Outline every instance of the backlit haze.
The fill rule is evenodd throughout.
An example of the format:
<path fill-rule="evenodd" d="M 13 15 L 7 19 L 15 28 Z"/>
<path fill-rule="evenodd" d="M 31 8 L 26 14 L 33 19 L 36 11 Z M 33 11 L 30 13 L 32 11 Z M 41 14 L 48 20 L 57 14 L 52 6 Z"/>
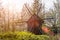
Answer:
<path fill-rule="evenodd" d="M 6 15 L 9 10 L 9 14 L 11 17 L 13 13 L 16 19 L 17 14 L 18 15 L 19 15 L 20 18 L 21 14 L 22 13 L 20 13 L 22 8 L 25 2 L 26 3 L 30 4 L 30 7 L 33 2 L 33 0 L 1 0 L 2 4 L 2 7 L 5 9 Z M 52 1 L 54 0 L 42 0 L 42 3 L 43 1 L 46 5 L 44 6 L 48 9 L 52 7 L 53 6 L 53 2 Z M 8 17 L 7 14 L 6 17 Z"/>

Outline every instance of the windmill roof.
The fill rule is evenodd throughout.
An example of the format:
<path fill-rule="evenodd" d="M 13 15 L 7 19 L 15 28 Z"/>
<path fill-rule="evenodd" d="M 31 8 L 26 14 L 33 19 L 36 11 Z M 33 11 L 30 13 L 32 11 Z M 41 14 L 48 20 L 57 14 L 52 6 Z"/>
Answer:
<path fill-rule="evenodd" d="M 35 14 L 31 16 L 28 20 L 28 23 L 31 19 L 31 21 L 35 20 L 39 21 L 43 21 L 43 19 L 38 16 Z"/>

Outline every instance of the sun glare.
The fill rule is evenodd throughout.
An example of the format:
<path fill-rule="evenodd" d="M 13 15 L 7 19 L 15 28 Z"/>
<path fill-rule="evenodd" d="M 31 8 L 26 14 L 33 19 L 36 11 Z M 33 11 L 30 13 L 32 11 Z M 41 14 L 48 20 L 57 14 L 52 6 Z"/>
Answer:
<path fill-rule="evenodd" d="M 24 2 L 25 4 L 27 0 L 1 0 L 3 8 L 5 9 L 6 15 L 8 15 L 8 13 L 7 12 L 9 11 L 9 16 L 10 14 L 9 18 L 12 14 L 16 17 L 18 14 L 20 18 L 21 14 L 22 13 L 20 13 L 22 8 L 24 4 Z M 8 11 L 6 11 L 7 9 Z M 7 19 L 7 16 L 6 17 Z"/>
<path fill-rule="evenodd" d="M 22 1 L 24 0 L 2 0 L 3 4 L 4 7 L 8 7 L 9 9 L 10 10 L 15 9 L 16 11 L 20 11 L 20 10 L 25 2 L 26 2 L 26 0 Z"/>
<path fill-rule="evenodd" d="M 21 14 L 23 13 L 21 13 L 24 3 L 29 3 L 27 4 L 31 5 L 33 1 L 31 0 L 2 0 L 0 1 L 2 4 L 3 9 L 4 8 L 5 13 L 5 17 L 6 19 L 11 18 L 12 19 L 14 15 L 14 17 L 15 18 L 16 20 L 18 15 L 18 18 L 21 18 Z M 9 13 L 8 14 L 8 12 L 9 12 Z"/>

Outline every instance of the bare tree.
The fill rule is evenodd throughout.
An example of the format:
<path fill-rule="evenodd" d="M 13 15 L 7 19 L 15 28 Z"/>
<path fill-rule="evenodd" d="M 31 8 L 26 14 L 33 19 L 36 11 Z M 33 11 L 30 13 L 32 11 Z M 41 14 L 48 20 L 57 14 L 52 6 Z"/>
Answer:
<path fill-rule="evenodd" d="M 56 3 L 54 3 L 54 8 L 56 15 L 56 22 L 57 26 L 60 26 L 60 1 L 59 0 L 55 0 L 58 2 Z"/>
<path fill-rule="evenodd" d="M 0 0 L 0 27 L 2 32 L 5 31 L 5 10 L 2 5 L 2 1 Z"/>

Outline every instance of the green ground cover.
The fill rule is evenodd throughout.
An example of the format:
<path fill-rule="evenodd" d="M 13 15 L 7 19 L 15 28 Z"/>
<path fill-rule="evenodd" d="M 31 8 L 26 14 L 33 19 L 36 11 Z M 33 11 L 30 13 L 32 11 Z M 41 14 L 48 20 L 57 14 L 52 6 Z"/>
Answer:
<path fill-rule="evenodd" d="M 36 35 L 29 32 L 6 32 L 4 33 L 0 33 L 0 40 L 54 40 L 56 39 L 52 37 L 50 37 L 47 35 Z M 50 39 L 50 38 L 51 38 L 52 39 Z"/>

